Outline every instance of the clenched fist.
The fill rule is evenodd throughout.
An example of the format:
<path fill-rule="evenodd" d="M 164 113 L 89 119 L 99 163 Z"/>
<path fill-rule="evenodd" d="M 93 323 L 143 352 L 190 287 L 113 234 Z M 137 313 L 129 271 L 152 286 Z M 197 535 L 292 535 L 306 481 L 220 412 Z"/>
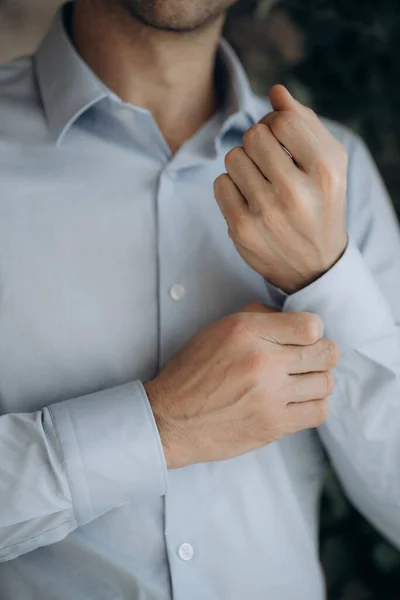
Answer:
<path fill-rule="evenodd" d="M 306 313 L 277 313 L 258 304 L 247 307 L 243 312 L 226 317 L 208 326 L 195 335 L 177 356 L 168 362 L 155 379 L 144 385 L 159 429 L 168 468 L 183 467 L 194 463 L 224 460 L 252 451 L 294 432 L 318 426 L 326 418 L 328 409 L 327 398 L 333 391 L 333 378 L 330 372 L 338 361 L 337 347 L 333 342 L 323 339 L 323 326 L 318 316 Z"/>
<path fill-rule="evenodd" d="M 250 128 L 243 136 L 243 147 L 235 147 L 226 157 L 226 173 L 215 180 L 215 197 L 227 222 L 229 234 L 242 258 L 267 280 L 289 293 L 297 291 L 318 278 L 332 267 L 344 253 L 347 243 L 346 218 L 346 194 L 347 154 L 345 149 L 330 133 L 313 112 L 296 101 L 283 86 L 275 86 L 271 92 L 271 102 L 275 112 L 269 114 L 259 123 Z"/>

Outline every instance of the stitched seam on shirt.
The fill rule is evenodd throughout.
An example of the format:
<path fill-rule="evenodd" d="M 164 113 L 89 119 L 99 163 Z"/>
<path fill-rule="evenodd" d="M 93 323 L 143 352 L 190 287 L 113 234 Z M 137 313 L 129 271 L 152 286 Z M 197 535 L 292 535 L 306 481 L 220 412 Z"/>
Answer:
<path fill-rule="evenodd" d="M 71 481 L 63 447 L 61 441 L 55 419 L 51 409 L 51 407 L 48 408 L 55 434 L 60 451 L 62 460 L 63 467 L 66 475 L 71 495 L 71 502 L 72 508 L 74 512 L 75 518 L 76 523 L 78 523 L 78 517 L 77 512 L 74 501 L 73 487 Z"/>
<path fill-rule="evenodd" d="M 26 539 L 19 542 L 14 543 L 10 545 L 2 547 L 0 547 L 0 551 L 7 550 L 16 546 L 23 544 L 40 537 L 46 534 L 56 530 L 61 527 L 65 525 L 67 525 L 71 523 L 76 524 L 76 519 L 72 520 L 66 521 L 58 525 L 39 534 Z"/>
<path fill-rule="evenodd" d="M 88 498 L 90 502 L 91 512 L 91 519 L 88 520 L 92 520 L 93 516 L 93 509 L 91 501 L 91 498 L 87 482 L 85 463 L 83 459 L 78 437 L 76 433 L 75 425 L 68 407 L 68 405 L 66 405 L 66 409 L 68 413 L 72 426 L 72 428 L 76 442 L 78 451 L 84 475 L 84 479 L 86 487 L 87 498 Z M 76 515 L 76 511 L 74 507 L 75 513 Z M 77 520 L 78 524 L 79 524 L 78 518 Z"/>

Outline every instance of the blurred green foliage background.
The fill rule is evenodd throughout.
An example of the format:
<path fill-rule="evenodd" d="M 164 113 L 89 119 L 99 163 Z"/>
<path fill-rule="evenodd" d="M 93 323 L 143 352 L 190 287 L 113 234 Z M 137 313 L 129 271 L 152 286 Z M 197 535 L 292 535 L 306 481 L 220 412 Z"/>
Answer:
<path fill-rule="evenodd" d="M 398 0 L 290 0 L 242 0 L 232 11 L 226 27 L 226 35 L 241 57 L 257 92 L 267 94 L 272 84 L 278 82 L 285 83 L 298 98 L 312 106 L 319 114 L 341 122 L 358 132 L 368 143 L 388 187 L 397 211 L 400 216 L 400 7 Z M 347 501 L 334 474 L 328 464 L 321 512 L 321 556 L 327 580 L 330 600 L 400 600 L 400 553 L 378 534 Z"/>

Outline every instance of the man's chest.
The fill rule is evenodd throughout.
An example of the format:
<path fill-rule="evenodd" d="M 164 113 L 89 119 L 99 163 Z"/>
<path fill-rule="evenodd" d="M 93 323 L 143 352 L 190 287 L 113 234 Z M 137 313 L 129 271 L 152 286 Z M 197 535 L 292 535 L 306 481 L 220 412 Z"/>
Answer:
<path fill-rule="evenodd" d="M 176 171 L 148 158 L 126 154 L 101 159 L 101 153 L 84 162 L 70 154 L 60 158 L 56 153 L 44 165 L 25 159 L 17 176 L 5 170 L 5 183 L 0 198 L 0 396 L 3 411 L 33 410 L 48 403 L 138 378 L 146 380 L 201 327 L 253 300 L 267 301 L 267 291 L 263 280 L 242 261 L 228 237 L 226 224 L 213 197 L 213 180 L 223 169 L 222 158 L 204 166 Z"/>

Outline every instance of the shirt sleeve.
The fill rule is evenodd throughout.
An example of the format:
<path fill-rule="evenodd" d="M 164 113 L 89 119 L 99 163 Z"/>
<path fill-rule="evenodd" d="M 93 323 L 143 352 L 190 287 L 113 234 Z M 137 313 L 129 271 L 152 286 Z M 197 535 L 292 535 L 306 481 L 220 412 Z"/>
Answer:
<path fill-rule="evenodd" d="M 42 546 L 60 541 L 76 528 L 93 520 L 105 513 L 128 502 L 138 494 L 156 494 L 161 496 L 166 493 L 167 473 L 162 446 L 149 402 L 142 384 L 134 382 L 124 385 L 55 404 L 35 413 L 5 415 L 0 417 L 0 562 L 8 561 Z"/>
<path fill-rule="evenodd" d="M 336 371 L 336 390 L 331 399 L 331 410 L 327 422 L 320 427 L 320 435 L 347 494 L 357 508 L 394 544 L 400 549 L 400 341 L 399 337 L 400 311 L 400 236 L 397 221 L 386 190 L 366 147 L 357 137 L 351 142 L 348 194 L 348 220 L 351 240 L 345 254 L 337 264 L 320 279 L 301 291 L 287 298 L 284 304 L 284 311 L 310 311 L 320 314 L 325 324 L 325 335 L 337 342 L 341 350 L 341 359 Z"/>

